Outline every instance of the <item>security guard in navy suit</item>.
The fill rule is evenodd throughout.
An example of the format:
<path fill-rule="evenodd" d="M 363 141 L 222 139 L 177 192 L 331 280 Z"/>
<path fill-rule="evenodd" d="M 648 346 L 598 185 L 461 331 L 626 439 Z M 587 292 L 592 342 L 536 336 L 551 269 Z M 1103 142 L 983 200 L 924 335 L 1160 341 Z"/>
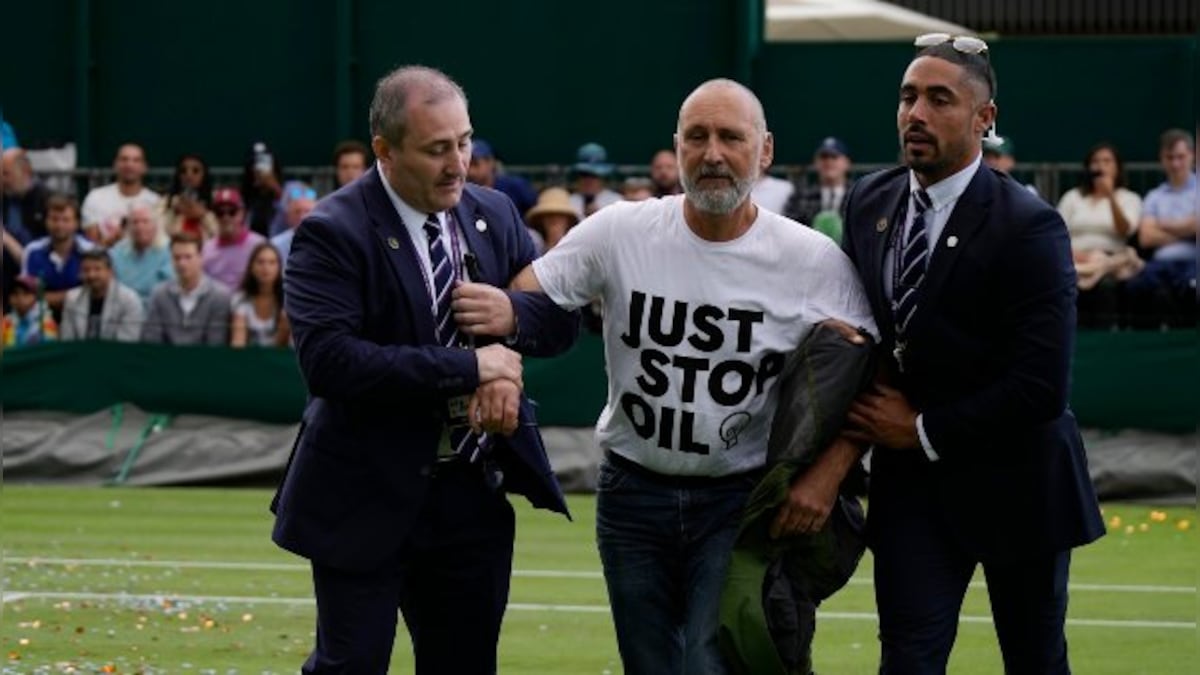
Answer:
<path fill-rule="evenodd" d="M 450 78 L 432 69 L 406 66 L 379 80 L 370 114 L 376 168 L 322 200 L 299 227 L 289 257 L 284 297 L 299 362 L 310 396 L 289 466 L 272 508 L 277 515 L 273 541 L 311 561 L 317 606 L 316 646 L 302 669 L 306 673 L 386 673 L 400 609 L 413 642 L 417 673 L 490 674 L 496 671 L 496 647 L 509 589 L 514 527 L 506 492 L 522 492 L 536 505 L 566 513 L 564 498 L 553 475 L 522 388 L 520 353 L 548 356 L 569 347 L 577 333 L 577 318 L 536 293 L 510 296 L 500 289 L 535 257 L 533 244 L 511 201 L 499 192 L 465 183 L 472 131 L 464 93 Z M 499 296 L 512 307 L 503 326 L 487 310 Z M 505 341 L 474 345 L 473 333 L 507 336 Z"/>
<path fill-rule="evenodd" d="M 1067 229 L 1056 212 L 1006 175 L 981 166 L 981 139 L 996 118 L 995 79 L 983 40 L 937 34 L 918 38 L 919 51 L 902 76 L 897 121 L 905 165 L 860 178 L 847 197 L 844 248 L 859 270 L 883 338 L 885 372 L 878 386 L 855 402 L 849 417 L 860 441 L 873 444 L 867 538 L 873 553 L 882 651 L 881 674 L 943 673 L 955 637 L 961 603 L 976 566 L 983 564 L 1006 673 L 1069 673 L 1064 627 L 1070 550 L 1099 538 L 1104 530 L 1075 419 L 1067 405 L 1075 326 L 1075 278 Z"/>

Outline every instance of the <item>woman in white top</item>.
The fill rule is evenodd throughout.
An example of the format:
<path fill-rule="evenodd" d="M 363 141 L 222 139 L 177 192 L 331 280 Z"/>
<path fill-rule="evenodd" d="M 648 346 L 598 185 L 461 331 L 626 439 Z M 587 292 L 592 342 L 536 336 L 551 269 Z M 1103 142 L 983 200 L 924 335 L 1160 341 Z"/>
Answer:
<path fill-rule="evenodd" d="M 290 341 L 290 327 L 283 309 L 283 284 L 279 252 L 270 243 L 264 242 L 253 249 L 240 287 L 232 302 L 231 346 L 237 348 L 249 346 L 271 347 L 288 345 Z"/>
<path fill-rule="evenodd" d="M 1124 187 L 1123 164 L 1115 147 L 1108 143 L 1100 143 L 1091 149 L 1084 161 L 1084 173 L 1079 186 L 1062 195 L 1058 207 L 1070 234 L 1080 293 L 1078 302 L 1080 326 L 1112 328 L 1117 325 L 1119 312 L 1117 284 L 1136 275 L 1144 265 L 1135 251 L 1128 243 L 1135 230 L 1141 214 L 1142 201 L 1138 195 Z"/>

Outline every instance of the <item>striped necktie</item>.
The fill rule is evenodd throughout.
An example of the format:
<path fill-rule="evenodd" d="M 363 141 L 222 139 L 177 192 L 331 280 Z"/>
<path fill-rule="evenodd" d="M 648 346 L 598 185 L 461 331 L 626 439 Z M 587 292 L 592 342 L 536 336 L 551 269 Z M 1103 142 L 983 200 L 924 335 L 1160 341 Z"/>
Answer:
<path fill-rule="evenodd" d="M 435 304 L 434 314 L 436 326 L 436 337 L 442 346 L 452 347 L 458 345 L 458 331 L 451 312 L 451 298 L 455 277 L 455 269 L 443 243 L 442 230 L 436 214 L 431 214 L 423 225 L 429 245 L 433 299 Z"/>
<path fill-rule="evenodd" d="M 442 227 L 436 214 L 430 214 L 423 226 L 429 245 L 434 312 L 436 338 L 443 347 L 460 347 L 460 337 L 451 310 L 452 291 L 456 277 L 455 268 L 451 261 L 444 244 Z M 481 445 L 486 435 L 475 436 L 464 418 L 448 420 L 450 447 L 454 455 L 462 456 L 472 462 L 478 458 Z"/>
<path fill-rule="evenodd" d="M 925 191 L 920 189 L 912 193 L 915 209 L 913 221 L 898 252 L 896 264 L 899 271 L 895 277 L 897 282 L 893 291 L 893 300 L 894 323 L 897 343 L 904 343 L 908 325 L 917 307 L 920 288 L 927 268 L 929 248 L 926 223 L 924 217 L 932 202 Z"/>

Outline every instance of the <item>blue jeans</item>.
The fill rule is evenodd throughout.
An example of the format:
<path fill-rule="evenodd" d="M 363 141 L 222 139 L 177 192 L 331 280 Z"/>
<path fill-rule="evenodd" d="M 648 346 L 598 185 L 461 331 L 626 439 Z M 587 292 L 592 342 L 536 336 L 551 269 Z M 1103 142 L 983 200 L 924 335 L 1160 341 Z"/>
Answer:
<path fill-rule="evenodd" d="M 728 672 L 718 647 L 719 602 L 742 509 L 759 476 L 743 475 L 715 485 L 683 486 L 654 478 L 641 471 L 633 471 L 606 460 L 601 464 L 597 489 L 597 537 L 622 661 L 626 675 L 724 675 Z"/>

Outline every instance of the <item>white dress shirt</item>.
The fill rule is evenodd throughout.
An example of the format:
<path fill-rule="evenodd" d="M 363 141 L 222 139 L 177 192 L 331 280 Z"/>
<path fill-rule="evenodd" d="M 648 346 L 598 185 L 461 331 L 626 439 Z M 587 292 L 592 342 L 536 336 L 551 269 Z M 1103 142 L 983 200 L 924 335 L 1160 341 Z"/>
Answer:
<path fill-rule="evenodd" d="M 931 206 L 924 213 L 928 251 L 926 262 L 927 268 L 937 253 L 937 248 L 940 237 L 957 203 L 980 167 L 982 158 L 981 153 L 964 169 L 936 183 L 924 188 L 931 201 Z M 914 171 L 909 171 L 909 193 L 904 228 L 900 234 L 906 238 L 913 222 L 916 209 L 914 193 L 921 188 Z M 895 254 L 894 247 L 889 246 L 884 262 L 883 277 L 886 296 L 891 301 L 893 293 Z M 918 434 L 924 451 L 931 461 L 937 461 L 940 457 L 932 446 L 924 428 L 922 414 L 918 414 L 916 422 Z"/>
<path fill-rule="evenodd" d="M 428 214 L 417 210 L 402 200 L 387 181 L 382 165 L 377 162 L 377 167 L 380 179 L 389 198 L 410 236 L 422 267 L 424 280 L 428 291 L 431 311 L 436 316 L 437 311 L 432 284 L 432 266 L 429 249 L 429 242 L 424 229 Z M 447 257 L 454 267 L 456 279 L 464 278 L 462 271 L 463 261 L 455 258 L 448 227 L 453 225 L 453 221 L 448 216 L 448 212 L 439 212 L 437 216 L 443 236 L 441 241 Z M 454 233 L 459 243 L 459 255 L 466 254 L 469 250 L 460 224 Z"/>

